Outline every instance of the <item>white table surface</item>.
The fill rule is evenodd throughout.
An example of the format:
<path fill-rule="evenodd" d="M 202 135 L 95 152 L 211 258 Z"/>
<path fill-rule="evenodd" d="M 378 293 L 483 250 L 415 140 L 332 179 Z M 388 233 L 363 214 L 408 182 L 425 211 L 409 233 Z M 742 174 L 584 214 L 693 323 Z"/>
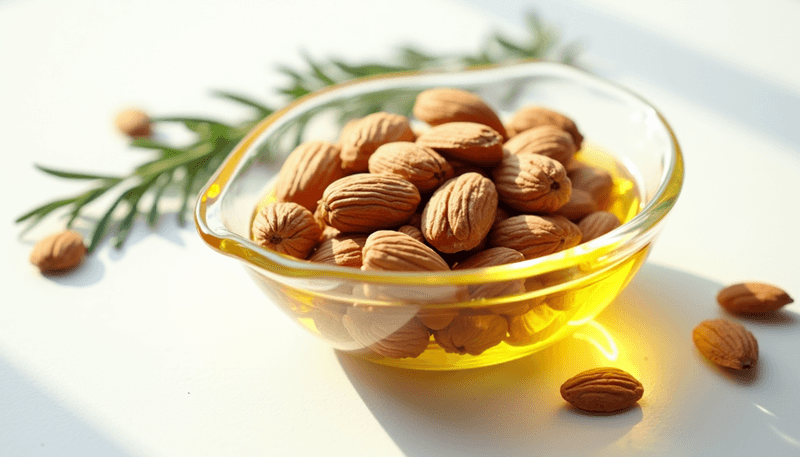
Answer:
<path fill-rule="evenodd" d="M 713 297 L 723 285 L 750 279 L 775 283 L 800 299 L 800 127 L 800 2 L 789 0 L 635 2 L 623 0 L 549 0 L 270 1 L 174 0 L 104 1 L 0 0 L 0 116 L 2 204 L 0 280 L 0 456 L 53 456 L 580 455 L 592 456 L 675 455 L 800 455 L 800 302 L 767 321 L 741 320 L 758 338 L 762 355 L 756 370 L 734 377 L 708 364 L 691 346 L 691 329 L 703 319 L 723 316 Z M 339 354 L 307 335 L 266 300 L 236 261 L 218 255 L 203 244 L 192 226 L 181 228 L 169 217 L 154 232 L 138 224 L 128 245 L 120 252 L 105 244 L 73 274 L 44 278 L 27 260 L 35 239 L 61 227 L 58 218 L 22 237 L 14 219 L 35 205 L 83 188 L 35 171 L 33 164 L 109 173 L 124 172 L 142 160 L 112 128 L 113 115 L 123 106 L 140 106 L 156 115 L 204 115 L 236 120 L 246 112 L 208 95 L 213 88 L 235 91 L 275 103 L 274 88 L 284 81 L 274 70 L 276 63 L 300 64 L 299 49 L 319 58 L 336 55 L 353 60 L 384 57 L 403 42 L 437 52 L 471 51 L 494 28 L 518 35 L 527 9 L 560 28 L 565 39 L 584 42 L 580 64 L 632 88 L 660 108 L 674 128 L 686 156 L 685 188 L 644 268 L 622 295 L 590 325 L 545 352 L 497 367 L 449 373 L 414 372 L 376 366 Z M 563 404 L 557 389 L 572 373 L 601 363 L 624 367 L 642 380 L 647 391 L 639 406 L 620 415 L 599 417 L 580 414 Z"/>

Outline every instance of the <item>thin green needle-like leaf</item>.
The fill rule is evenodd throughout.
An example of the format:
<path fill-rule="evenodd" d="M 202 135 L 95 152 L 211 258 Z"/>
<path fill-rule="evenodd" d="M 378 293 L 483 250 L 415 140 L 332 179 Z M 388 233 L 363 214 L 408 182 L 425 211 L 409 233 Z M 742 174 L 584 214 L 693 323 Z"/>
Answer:
<path fill-rule="evenodd" d="M 39 219 L 40 219 L 55 210 L 64 206 L 68 205 L 76 200 L 75 198 L 67 198 L 47 203 L 32 210 L 18 217 L 15 221 L 15 223 L 19 223 L 29 219 L 35 216 L 40 216 Z"/>
<path fill-rule="evenodd" d="M 216 96 L 224 98 L 238 102 L 245 105 L 256 109 L 264 116 L 272 114 L 275 110 L 262 104 L 247 97 L 229 92 L 225 91 L 216 91 L 211 94 Z"/>
<path fill-rule="evenodd" d="M 113 176 L 93 174 L 86 173 L 72 172 L 62 170 L 58 170 L 36 164 L 35 168 L 47 174 L 58 177 L 67 179 L 84 180 L 105 180 L 118 179 L 117 177 Z"/>
<path fill-rule="evenodd" d="M 177 214 L 178 216 L 178 222 L 180 226 L 184 226 L 186 223 L 186 216 L 187 212 L 190 198 L 191 200 L 193 186 L 196 178 L 197 178 L 197 173 L 190 173 L 186 175 L 181 204 Z"/>
<path fill-rule="evenodd" d="M 66 224 L 67 228 L 71 228 L 73 224 L 79 216 L 82 209 L 89 203 L 98 198 L 111 188 L 113 186 L 104 186 L 102 187 L 96 188 L 86 192 L 76 199 L 74 207 Z"/>
<path fill-rule="evenodd" d="M 311 69 L 315 78 L 321 82 L 325 86 L 333 85 L 337 83 L 325 73 L 319 64 L 318 64 L 308 55 L 304 53 L 303 56 L 304 59 Z"/>
<path fill-rule="evenodd" d="M 128 198 L 128 192 L 125 192 L 114 201 L 97 223 L 91 236 L 91 241 L 87 249 L 87 253 L 92 253 L 103 238 L 107 230 L 113 214 L 119 204 Z"/>
<path fill-rule="evenodd" d="M 155 226 L 158 220 L 159 215 L 158 208 L 159 203 L 165 191 L 168 187 L 172 181 L 172 174 L 163 174 L 160 179 L 162 181 L 159 185 L 154 194 L 153 202 L 147 218 L 148 225 L 151 227 Z"/>

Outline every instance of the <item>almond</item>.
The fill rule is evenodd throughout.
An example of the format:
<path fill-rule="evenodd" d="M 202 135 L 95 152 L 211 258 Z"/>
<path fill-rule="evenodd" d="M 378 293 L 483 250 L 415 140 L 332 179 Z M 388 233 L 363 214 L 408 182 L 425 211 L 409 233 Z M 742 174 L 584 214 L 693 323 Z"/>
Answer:
<path fill-rule="evenodd" d="M 420 229 L 411 225 L 405 225 L 398 228 L 397 231 L 404 234 L 408 235 L 417 240 L 425 244 L 425 239 Z"/>
<path fill-rule="evenodd" d="M 404 271 L 449 271 L 450 269 L 446 262 L 430 247 L 406 234 L 387 230 L 381 230 L 373 233 L 367 238 L 363 250 L 363 270 Z"/>
<path fill-rule="evenodd" d="M 525 212 L 546 213 L 554 212 L 566 204 L 570 199 L 572 188 L 564 167 L 558 162 L 545 156 L 530 153 L 517 155 L 506 153 L 501 163 L 492 172 L 500 201 L 515 209 Z"/>
<path fill-rule="evenodd" d="M 87 250 L 82 237 L 79 233 L 69 230 L 53 234 L 39 241 L 34 247 L 29 258 L 30 262 L 38 267 L 41 272 L 45 274 L 69 270 L 79 265 L 85 256 Z"/>
<path fill-rule="evenodd" d="M 523 261 L 524 257 L 520 252 L 504 247 L 495 247 L 483 250 L 458 263 L 452 270 L 461 270 L 503 265 Z M 488 298 L 514 295 L 525 292 L 524 279 L 507 281 L 468 285 L 468 291 L 472 299 Z M 528 309 L 528 303 L 515 303 L 507 305 L 502 305 L 489 309 L 496 314 L 512 314 L 524 312 Z"/>
<path fill-rule="evenodd" d="M 380 145 L 396 141 L 414 141 L 415 135 L 411 129 L 409 121 L 406 117 L 397 114 L 382 112 L 377 112 L 347 123 L 340 134 L 339 144 L 341 148 L 340 156 L 342 161 L 342 166 L 347 172 L 356 173 L 367 171 L 369 158 Z"/>
<path fill-rule="evenodd" d="M 445 329 L 433 331 L 433 335 L 436 341 L 446 352 L 462 354 L 478 355 L 502 342 L 507 332 L 508 324 L 504 317 L 496 315 L 457 315 Z"/>
<path fill-rule="evenodd" d="M 721 366 L 734 369 L 742 369 L 751 366 L 757 362 L 758 356 L 758 345 L 755 337 L 740 324 L 721 319 L 702 321 L 693 331 L 693 340 L 700 353 L 714 363 Z"/>
<path fill-rule="evenodd" d="M 582 190 L 572 188 L 571 195 L 569 201 L 552 214 L 557 215 L 561 215 L 574 222 L 581 220 L 590 214 L 598 211 L 598 206 L 591 194 Z"/>
<path fill-rule="evenodd" d="M 582 233 L 582 242 L 590 241 L 611 231 L 620 226 L 621 222 L 615 214 L 607 211 L 596 211 L 581 219 L 578 226 Z"/>
<path fill-rule="evenodd" d="M 448 181 L 436 190 L 422 212 L 421 230 L 427 241 L 438 250 L 445 253 L 452 253 L 469 250 L 478 246 L 488 233 L 494 222 L 498 199 L 497 191 L 492 181 L 476 173 L 467 173 Z"/>
<path fill-rule="evenodd" d="M 501 134 L 486 125 L 470 122 L 453 122 L 445 124 L 438 125 L 423 133 L 417 138 L 416 143 L 422 146 L 428 147 L 440 153 L 449 159 L 453 159 L 485 167 L 492 167 L 498 164 L 503 158 L 503 138 Z"/>
<path fill-rule="evenodd" d="M 730 312 L 736 314 L 758 314 L 775 312 L 784 306 L 793 302 L 793 299 L 783 290 L 773 285 L 757 282 L 746 282 L 732 285 L 724 288 L 718 293 L 717 298 L 718 303 L 725 309 Z"/>
<path fill-rule="evenodd" d="M 136 109 L 127 109 L 120 112 L 115 118 L 115 125 L 119 131 L 132 138 L 147 137 L 151 136 L 151 122 L 149 116 L 143 111 Z"/>
<path fill-rule="evenodd" d="M 609 172 L 600 168 L 584 165 L 580 165 L 568 171 L 568 176 L 571 182 L 573 189 L 579 189 L 588 192 L 593 198 L 600 209 L 607 208 L 613 188 L 613 179 Z M 578 163 L 576 160 L 571 163 Z"/>
<path fill-rule="evenodd" d="M 362 250 L 365 244 L 367 237 L 366 235 L 339 235 L 321 242 L 307 260 L 314 262 L 321 263 L 359 268 L 362 266 Z"/>
<path fill-rule="evenodd" d="M 341 166 L 340 147 L 325 141 L 311 141 L 299 145 L 289 154 L 278 175 L 275 186 L 275 197 L 278 202 L 296 202 L 313 213 L 326 187 L 346 175 Z"/>
<path fill-rule="evenodd" d="M 345 177 L 334 182 L 326 188 L 318 207 L 319 216 L 329 225 L 343 232 L 358 233 L 367 233 L 377 230 L 399 226 L 409 220 L 416 210 L 420 200 L 420 194 L 416 187 L 406 180 L 394 175 L 380 175 L 363 173 Z"/>
<path fill-rule="evenodd" d="M 371 307 L 361 307 L 355 306 L 348 309 L 346 315 L 342 318 L 342 322 L 349 333 L 356 342 L 382 356 L 394 358 L 418 357 L 427 348 L 430 338 L 428 330 L 418 319 L 409 317 L 402 313 L 392 313 Z"/>
<path fill-rule="evenodd" d="M 498 132 L 506 138 L 505 128 L 494 110 L 479 96 L 464 90 L 452 88 L 435 88 L 423 91 L 416 98 L 413 110 L 414 116 L 432 126 L 453 122 L 472 122 L 486 125 Z"/>
<path fill-rule="evenodd" d="M 504 148 L 512 154 L 530 153 L 544 155 L 565 165 L 570 163 L 577 149 L 570 134 L 555 126 L 549 125 L 543 125 L 521 132 L 510 139 L 504 144 Z"/>
<path fill-rule="evenodd" d="M 451 165 L 439 154 L 432 149 L 420 146 L 412 142 L 391 142 L 380 146 L 369 159 L 368 168 L 370 173 L 379 174 L 392 174 L 402 177 L 416 186 L 421 193 L 431 192 L 454 175 Z"/>
<path fill-rule="evenodd" d="M 566 116 L 560 113 L 541 106 L 529 106 L 521 109 L 516 112 L 509 121 L 507 126 L 517 134 L 535 127 L 543 125 L 550 125 L 558 127 L 570 134 L 577 150 L 581 150 L 583 138 L 574 122 Z"/>
<path fill-rule="evenodd" d="M 296 203 L 290 202 L 274 202 L 267 205 L 258 212 L 252 223 L 252 238 L 256 243 L 265 248 L 301 259 L 305 259 L 318 243 L 322 234 L 323 229 L 310 211 Z"/>
<path fill-rule="evenodd" d="M 544 330 L 554 322 L 563 313 L 552 308 L 545 304 L 539 304 L 532 307 L 526 312 L 520 315 L 516 315 L 508 316 L 509 328 L 507 337 L 505 341 L 512 346 L 522 346 L 531 344 L 541 339 L 538 334 Z"/>
<path fill-rule="evenodd" d="M 493 246 L 507 247 L 519 251 L 528 259 L 536 258 L 576 246 L 581 240 L 581 232 L 577 226 L 562 216 L 552 216 L 518 215 L 507 219 L 495 225 L 489 235 L 489 243 Z"/>
<path fill-rule="evenodd" d="M 623 410 L 631 407 L 642 398 L 644 391 L 642 384 L 630 374 L 620 369 L 607 367 L 592 369 L 582 372 L 566 381 L 561 387 L 561 394 L 565 401 L 582 410 L 593 412 L 609 413 Z"/>

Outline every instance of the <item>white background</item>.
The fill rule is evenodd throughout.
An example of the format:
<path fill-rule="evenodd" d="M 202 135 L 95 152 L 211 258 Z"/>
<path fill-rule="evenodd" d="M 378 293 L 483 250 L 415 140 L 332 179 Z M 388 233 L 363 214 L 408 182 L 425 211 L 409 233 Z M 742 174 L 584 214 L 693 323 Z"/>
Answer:
<path fill-rule="evenodd" d="M 200 1 L 174 0 L 104 1 L 0 0 L 0 177 L 2 202 L 0 277 L 0 456 L 510 455 L 800 455 L 800 304 L 795 303 L 771 320 L 741 320 L 759 339 L 762 360 L 754 371 L 740 377 L 716 369 L 698 355 L 691 344 L 691 329 L 703 319 L 723 316 L 713 297 L 726 284 L 752 279 L 775 283 L 799 298 L 800 102 L 800 3 L 791 0 L 638 2 L 621 0 L 462 1 Z M 318 59 L 336 55 L 353 61 L 387 58 L 400 44 L 412 44 L 435 53 L 472 52 L 493 29 L 519 37 L 527 10 L 561 29 L 563 40 L 584 43 L 579 64 L 636 90 L 661 110 L 673 126 L 686 156 L 685 189 L 646 265 L 625 292 L 593 323 L 562 343 L 531 357 L 492 368 L 448 373 L 412 372 L 371 365 L 335 352 L 301 331 L 262 296 L 239 264 L 206 248 L 191 225 L 180 229 L 169 216 L 152 232 L 141 223 L 123 250 L 104 245 L 73 274 L 43 278 L 27 259 L 35 240 L 62 227 L 58 218 L 22 237 L 13 219 L 43 202 L 83 190 L 82 184 L 51 178 L 34 169 L 34 164 L 98 173 L 123 173 L 143 160 L 113 128 L 112 119 L 121 108 L 138 105 L 155 115 L 199 115 L 236 121 L 248 112 L 209 95 L 213 89 L 236 91 L 276 105 L 275 88 L 286 81 L 274 70 L 277 64 L 301 65 L 301 50 Z M 623 367 L 641 379 L 647 392 L 638 407 L 616 416 L 589 417 L 564 406 L 557 389 L 572 373 L 602 363 Z M 612 362 L 592 342 L 609 351 L 608 332 L 619 353 Z"/>

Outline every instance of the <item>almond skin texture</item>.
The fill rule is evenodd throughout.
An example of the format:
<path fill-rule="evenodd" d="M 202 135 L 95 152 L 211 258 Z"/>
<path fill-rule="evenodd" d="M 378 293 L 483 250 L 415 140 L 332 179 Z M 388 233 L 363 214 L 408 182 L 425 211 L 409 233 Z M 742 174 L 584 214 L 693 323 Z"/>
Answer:
<path fill-rule="evenodd" d="M 609 202 L 613 188 L 613 178 L 606 170 L 586 165 L 581 165 L 568 171 L 568 176 L 571 182 L 573 189 L 577 189 L 585 191 L 591 195 L 600 209 L 606 208 Z M 573 164 L 578 162 L 573 160 Z"/>
<path fill-rule="evenodd" d="M 490 314 L 486 315 L 457 315 L 448 326 L 441 330 L 434 331 L 433 335 L 436 341 L 446 352 L 462 354 L 478 355 L 502 342 L 508 330 L 508 325 L 505 317 Z"/>
<path fill-rule="evenodd" d="M 432 149 L 423 147 L 411 142 L 390 142 L 381 146 L 370 157 L 368 163 L 369 172 L 375 174 L 392 174 L 402 177 L 416 186 L 421 193 L 431 192 L 447 180 L 454 176 L 453 168 L 443 157 Z"/>
<path fill-rule="evenodd" d="M 503 158 L 502 163 L 492 171 L 500 201 L 509 206 L 520 211 L 535 213 L 552 213 L 567 204 L 571 197 L 572 187 L 564 167 L 558 162 L 545 156 L 527 153 L 517 155 L 506 153 Z"/>
<path fill-rule="evenodd" d="M 30 256 L 30 262 L 38 267 L 41 272 L 45 274 L 69 270 L 78 266 L 86 255 L 86 247 L 82 237 L 79 233 L 68 230 L 51 235 L 43 239 L 36 244 L 33 249 Z"/>
<path fill-rule="evenodd" d="M 732 285 L 724 288 L 717 294 L 717 300 L 720 305 L 729 312 L 735 314 L 758 314 L 771 313 L 794 301 L 785 291 L 775 286 L 768 284 L 756 282 L 746 282 Z"/>
<path fill-rule="evenodd" d="M 504 247 L 495 247 L 480 251 L 456 265 L 453 270 L 463 270 L 508 264 L 523 261 L 524 257 L 520 252 Z M 487 298 L 518 294 L 525 291 L 524 279 L 474 285 L 469 285 L 468 290 L 471 299 Z M 497 314 L 504 314 L 512 313 L 522 306 L 516 303 L 511 305 L 501 305 L 490 310 Z M 527 310 L 527 303 L 524 308 Z"/>
<path fill-rule="evenodd" d="M 582 190 L 573 188 L 568 202 L 552 214 L 557 215 L 561 215 L 574 222 L 581 220 L 590 214 L 598 211 L 598 206 L 591 194 Z"/>
<path fill-rule="evenodd" d="M 740 324 L 721 319 L 702 321 L 693 331 L 693 338 L 695 345 L 701 354 L 717 365 L 738 370 L 749 367 L 756 363 L 758 358 L 758 345 L 755 337 Z"/>
<path fill-rule="evenodd" d="M 275 184 L 275 197 L 278 202 L 296 202 L 313 213 L 326 187 L 346 175 L 341 166 L 340 147 L 325 141 L 310 141 L 300 145 L 291 152 L 282 166 Z"/>
<path fill-rule="evenodd" d="M 329 225 L 345 233 L 367 233 L 377 230 L 396 227 L 408 221 L 415 212 L 420 201 L 420 195 L 417 187 L 404 179 L 394 175 L 365 174 L 353 175 L 337 180 L 326 188 L 318 207 L 318 215 Z"/>
<path fill-rule="evenodd" d="M 426 240 L 439 251 L 446 253 L 452 253 L 469 250 L 477 247 L 489 232 L 494 222 L 498 200 L 497 192 L 492 181 L 476 173 L 468 173 L 448 181 L 436 190 L 422 212 L 421 230 Z"/>
<path fill-rule="evenodd" d="M 363 270 L 402 271 L 449 271 L 450 269 L 446 262 L 431 248 L 419 241 L 403 233 L 387 230 L 380 230 L 369 235 L 363 249 Z"/>
<path fill-rule="evenodd" d="M 605 211 L 596 211 L 583 218 L 578 224 L 578 226 L 582 233 L 582 242 L 587 242 L 605 234 L 613 230 L 621 225 L 619 218 L 613 213 Z"/>
<path fill-rule="evenodd" d="M 368 160 L 378 147 L 384 144 L 397 141 L 414 141 L 415 136 L 406 117 L 391 113 L 377 112 L 355 120 L 348 122 L 342 130 L 339 141 L 341 152 L 342 167 L 349 173 L 358 173 L 368 171 Z"/>
<path fill-rule="evenodd" d="M 367 235 L 340 235 L 321 242 L 307 260 L 314 262 L 341 266 L 345 266 L 359 268 L 362 266 L 362 250 L 366 242 Z"/>
<path fill-rule="evenodd" d="M 547 108 L 539 106 L 529 106 L 521 109 L 516 112 L 509 121 L 507 126 L 512 130 L 518 134 L 524 131 L 543 125 L 552 125 L 558 127 L 570 134 L 577 150 L 581 150 L 583 137 L 574 122 L 569 118 L 562 114 Z"/>
<path fill-rule="evenodd" d="M 403 233 L 410 236 L 415 239 L 425 244 L 425 239 L 420 229 L 414 226 L 410 225 L 404 225 L 397 229 L 398 232 Z"/>
<path fill-rule="evenodd" d="M 507 219 L 495 225 L 489 235 L 489 243 L 493 246 L 507 247 L 518 251 L 524 255 L 526 259 L 536 258 L 573 247 L 580 243 L 582 235 L 578 226 L 562 216 L 552 216 L 518 215 Z"/>
<path fill-rule="evenodd" d="M 291 202 L 276 202 L 266 205 L 255 217 L 252 224 L 252 238 L 256 243 L 265 248 L 301 259 L 305 259 L 318 243 L 322 234 L 322 228 L 311 212 L 298 204 Z"/>
<path fill-rule="evenodd" d="M 644 391 L 642 384 L 630 374 L 620 369 L 603 367 L 585 371 L 567 380 L 561 387 L 561 394 L 565 401 L 582 410 L 590 412 L 607 413 L 619 411 L 632 407 L 643 395 Z"/>
<path fill-rule="evenodd" d="M 430 339 L 428 329 L 416 318 L 409 319 L 402 315 L 394 315 L 380 312 L 369 307 L 365 309 L 358 307 L 351 307 L 342 319 L 342 323 L 354 340 L 360 344 L 385 357 L 396 358 L 417 357 L 426 349 Z"/>
<path fill-rule="evenodd" d="M 482 124 L 469 122 L 453 122 L 445 124 L 438 125 L 423 133 L 417 138 L 416 143 L 422 146 L 428 147 L 442 154 L 447 158 L 469 163 L 484 167 L 492 167 L 498 164 L 503 158 L 503 137 L 495 130 Z"/>
<path fill-rule="evenodd" d="M 551 125 L 543 125 L 522 132 L 516 135 L 504 144 L 504 148 L 512 154 L 532 153 L 546 156 L 561 163 L 565 166 L 570 163 L 577 149 L 570 134 L 559 128 Z"/>
<path fill-rule="evenodd" d="M 413 110 L 414 116 L 432 126 L 453 122 L 472 122 L 486 125 L 507 138 L 505 128 L 494 110 L 481 98 L 475 94 L 464 90 L 451 88 L 435 88 L 423 91 L 417 96 Z"/>

